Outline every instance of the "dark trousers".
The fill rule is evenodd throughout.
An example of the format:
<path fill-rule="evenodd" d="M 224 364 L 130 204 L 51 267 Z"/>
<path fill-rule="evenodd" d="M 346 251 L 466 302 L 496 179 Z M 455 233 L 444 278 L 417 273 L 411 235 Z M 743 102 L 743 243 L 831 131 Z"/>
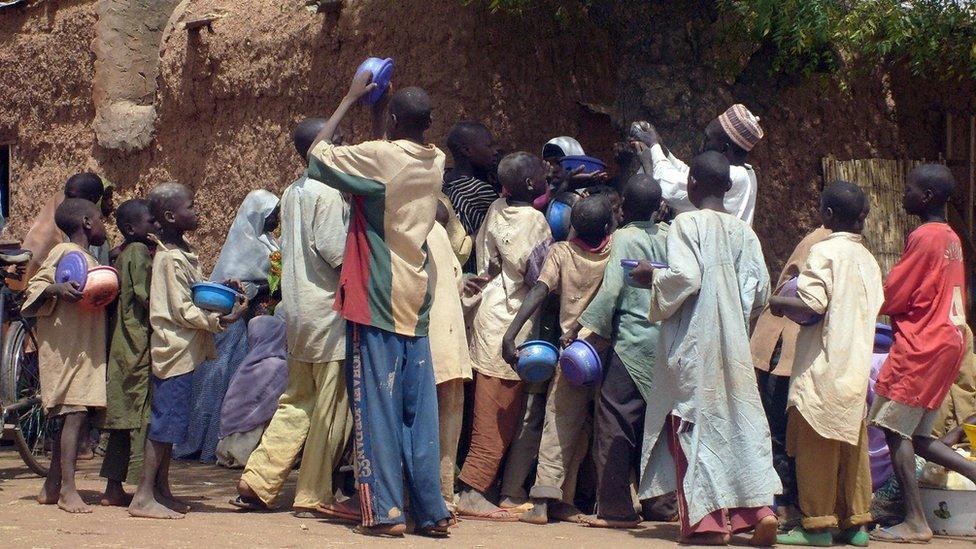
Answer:
<path fill-rule="evenodd" d="M 598 477 L 597 498 L 597 513 L 599 518 L 615 520 L 631 520 L 637 518 L 631 495 L 631 480 L 633 475 L 639 475 L 640 460 L 646 404 L 633 380 L 618 356 L 611 351 L 596 407 L 595 463 Z"/>
<path fill-rule="evenodd" d="M 783 494 L 777 497 L 777 505 L 794 505 L 796 501 L 796 482 L 794 461 L 786 452 L 787 415 L 786 411 L 790 382 L 790 378 L 776 375 L 757 369 L 756 372 L 761 400 L 770 429 L 774 467 L 783 484 Z"/>

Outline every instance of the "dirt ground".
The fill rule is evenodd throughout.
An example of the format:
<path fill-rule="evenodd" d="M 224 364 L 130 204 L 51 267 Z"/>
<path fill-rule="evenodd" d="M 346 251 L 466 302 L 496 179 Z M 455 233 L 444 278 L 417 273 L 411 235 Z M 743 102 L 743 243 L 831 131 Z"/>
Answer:
<path fill-rule="evenodd" d="M 335 547 L 343 546 L 398 547 L 446 546 L 487 548 L 502 547 L 580 548 L 601 546 L 654 548 L 675 546 L 676 527 L 670 524 L 646 523 L 637 529 L 625 531 L 596 530 L 565 523 L 553 524 L 543 527 L 520 524 L 496 524 L 465 521 L 453 529 L 450 541 L 437 541 L 410 535 L 401 540 L 383 540 L 363 537 L 352 532 L 349 526 L 293 517 L 287 509 L 269 513 L 241 513 L 226 503 L 232 494 L 239 473 L 215 466 L 180 463 L 173 469 L 174 493 L 191 501 L 194 508 L 185 520 L 161 521 L 130 518 L 123 509 L 97 507 L 92 515 L 69 515 L 52 506 L 38 506 L 33 499 L 41 482 L 26 469 L 15 452 L 3 447 L 0 451 L 0 548 L 188 547 L 214 549 L 225 547 Z M 98 460 L 83 462 L 79 474 L 79 487 L 85 500 L 95 504 L 103 484 L 98 476 Z M 938 539 L 929 546 L 964 549 L 976 546 L 976 541 Z M 281 500 L 290 501 L 294 484 L 294 474 Z M 871 544 L 873 549 L 884 549 L 885 544 Z M 741 537 L 734 543 L 744 545 Z"/>

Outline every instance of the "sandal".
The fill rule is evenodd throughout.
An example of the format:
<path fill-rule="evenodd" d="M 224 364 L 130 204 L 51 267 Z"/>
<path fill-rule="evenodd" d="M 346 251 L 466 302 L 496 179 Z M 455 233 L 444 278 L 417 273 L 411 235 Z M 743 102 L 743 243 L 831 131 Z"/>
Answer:
<path fill-rule="evenodd" d="M 271 510 L 271 508 L 265 504 L 259 499 L 239 495 L 235 498 L 229 500 L 229 504 L 244 511 L 266 512 Z"/>

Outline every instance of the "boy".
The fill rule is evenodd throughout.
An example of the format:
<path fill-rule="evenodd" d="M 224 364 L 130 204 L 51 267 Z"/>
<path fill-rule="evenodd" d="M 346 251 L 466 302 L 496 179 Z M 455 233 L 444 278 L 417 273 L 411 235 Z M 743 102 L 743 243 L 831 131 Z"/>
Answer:
<path fill-rule="evenodd" d="M 746 161 L 749 153 L 764 136 L 757 117 L 741 104 L 735 104 L 709 123 L 704 130 L 704 151 L 714 151 L 724 155 L 729 160 L 732 185 L 723 200 L 725 211 L 751 225 L 753 220 L 758 186 L 755 171 Z M 640 122 L 631 127 L 632 137 L 646 145 L 640 154 L 644 172 L 650 174 L 661 184 L 665 201 L 678 213 L 695 210 L 688 191 L 689 167 L 663 148 L 659 135 L 651 124 Z"/>
<path fill-rule="evenodd" d="M 943 165 L 927 164 L 915 168 L 909 175 L 903 199 L 903 207 L 908 214 L 919 217 L 924 223 L 909 235 L 903 256 L 890 272 L 884 286 L 885 302 L 880 314 L 890 315 L 895 331 L 895 339 L 875 386 L 876 396 L 868 416 L 869 423 L 884 430 L 896 475 L 905 500 L 905 519 L 903 523 L 873 531 L 871 539 L 914 543 L 926 542 L 933 537 L 921 505 L 915 474 L 915 455 L 958 472 L 976 482 L 976 462 L 966 460 L 932 435 L 933 424 L 938 415 L 938 409 L 959 372 L 965 348 L 962 328 L 965 324 L 965 272 L 960 239 L 946 221 L 945 208 L 956 184 L 949 169 Z"/>
<path fill-rule="evenodd" d="M 732 533 L 754 529 L 753 545 L 773 545 L 778 524 L 774 513 L 768 506 L 782 487 L 772 466 L 769 430 L 762 411 L 748 345 L 749 322 L 764 308 L 769 292 L 769 279 L 759 241 L 747 223 L 725 212 L 723 200 L 731 185 L 728 159 L 716 152 L 706 152 L 693 159 L 688 180 L 688 196 L 697 210 L 677 215 L 667 235 L 668 269 L 655 270 L 644 262 L 631 273 L 636 282 L 652 286 L 650 322 L 661 321 L 661 344 L 667 352 L 658 354 L 654 372 L 655 398 L 647 404 L 645 433 L 652 452 L 641 479 L 641 499 L 661 495 L 677 488 L 682 543 L 727 545 Z M 663 426 L 669 454 L 657 436 Z M 673 464 L 673 475 L 666 471 L 669 463 Z"/>
<path fill-rule="evenodd" d="M 293 509 L 303 516 L 318 511 L 335 514 L 326 507 L 333 503 L 333 473 L 344 452 L 352 428 L 343 363 L 345 356 L 345 323 L 338 312 L 327 306 L 335 300 L 348 230 L 349 208 L 341 193 L 313 178 L 307 170 L 285 190 L 281 198 L 282 306 L 280 310 L 285 321 L 288 356 L 288 385 L 258 446 L 249 458 L 238 485 L 239 496 L 230 503 L 242 509 L 264 509 L 274 504 L 300 454 L 302 462 L 296 483 Z M 326 123 L 323 118 L 308 118 L 298 124 L 293 134 L 293 144 L 304 165 L 311 145 Z M 358 515 L 358 505 L 350 510 Z"/>
<path fill-rule="evenodd" d="M 337 146 L 330 142 L 340 121 L 359 98 L 375 88 L 368 71 L 354 78 L 347 94 L 319 134 L 309 153 L 309 174 L 329 186 L 352 195 L 352 215 L 335 306 L 347 321 L 346 381 L 354 418 L 356 468 L 362 514 L 360 534 L 401 537 L 406 529 L 403 508 L 404 469 L 417 533 L 443 538 L 448 535 L 449 515 L 440 492 L 437 401 L 428 335 L 431 287 L 429 278 L 426 239 L 435 222 L 437 198 L 444 167 L 444 153 L 424 139 L 431 122 L 432 105 L 428 94 L 419 88 L 406 88 L 376 103 L 372 108 L 374 140 L 351 146 Z"/>
<path fill-rule="evenodd" d="M 518 521 L 515 516 L 488 501 L 484 495 L 495 483 L 503 459 L 522 417 L 523 398 L 521 380 L 502 357 L 502 337 L 522 304 L 528 291 L 525 276 L 529 255 L 538 244 L 552 236 L 544 215 L 532 207 L 532 202 L 546 192 L 548 167 L 541 159 L 524 151 L 507 155 L 499 164 L 499 178 L 509 197 L 496 200 L 490 208 L 477 238 L 476 251 L 480 274 L 487 274 L 491 263 L 496 261 L 501 267 L 501 273 L 491 279 L 482 291 L 481 302 L 474 318 L 470 343 L 472 366 L 475 371 L 473 398 L 473 415 L 470 448 L 459 477 L 463 486 L 458 501 L 458 514 L 471 519 L 505 522 Z M 520 338 L 531 332 L 531 326 L 526 326 Z"/>
<path fill-rule="evenodd" d="M 107 406 L 100 427 L 110 432 L 100 475 L 107 480 L 101 503 L 108 506 L 127 506 L 129 501 L 122 484 L 129 479 L 140 479 L 146 426 L 149 418 L 150 350 L 149 297 L 151 278 L 152 258 L 155 242 L 151 236 L 159 230 L 146 200 L 128 200 L 120 205 L 116 213 L 117 226 L 125 240 L 121 253 L 114 263 L 120 277 L 119 297 L 107 369 L 108 373 L 106 386 Z"/>
<path fill-rule="evenodd" d="M 82 253 L 89 269 L 99 265 L 88 251 L 89 246 L 103 244 L 106 238 L 101 212 L 92 201 L 67 197 L 57 208 L 55 218 L 56 227 L 68 237 L 68 242 L 54 246 L 28 284 L 23 309 L 24 315 L 37 317 L 38 356 L 42 402 L 48 417 L 54 419 L 55 437 L 49 473 L 37 499 L 40 504 L 56 504 L 68 513 L 91 513 L 91 508 L 82 499 L 75 486 L 75 470 L 79 438 L 89 412 L 106 404 L 105 380 L 106 362 L 106 323 L 104 310 L 87 310 L 76 304 L 83 296 L 75 282 L 55 283 L 55 272 L 62 257 L 71 252 Z"/>
<path fill-rule="evenodd" d="M 867 200 L 860 187 L 844 181 L 837 181 L 823 191 L 821 203 L 822 225 L 833 233 L 812 248 L 798 280 L 798 297 L 771 297 L 769 306 L 773 314 L 781 315 L 787 310 L 824 315 L 823 321 L 800 329 L 792 372 L 788 404 L 787 451 L 795 459 L 799 509 L 803 525 L 777 537 L 777 543 L 787 545 L 831 546 L 834 541 L 830 529 L 843 528 L 840 537 L 843 542 L 859 546 L 866 546 L 869 538 L 862 526 L 873 521 L 870 511 L 872 488 L 865 417 L 866 398 L 872 360 L 875 321 L 883 300 L 881 272 L 876 260 L 864 246 L 861 233 L 868 210 Z"/>
<path fill-rule="evenodd" d="M 667 225 L 655 225 L 651 219 L 661 206 L 661 187 L 649 175 L 639 174 L 630 178 L 624 186 L 623 199 L 624 226 L 615 232 L 613 245 L 600 289 L 580 317 L 579 325 L 593 332 L 592 338 L 605 346 L 608 341 L 612 346 L 604 371 L 596 407 L 596 435 L 594 447 L 595 468 L 598 476 L 596 517 L 584 517 L 585 524 L 598 527 L 627 528 L 636 526 L 640 520 L 634 509 L 631 491 L 631 478 L 639 475 L 640 459 L 646 401 L 651 399 L 651 371 L 657 347 L 658 325 L 649 321 L 650 292 L 627 285 L 620 261 L 626 259 L 666 262 L 665 238 Z"/>
<path fill-rule="evenodd" d="M 213 335 L 238 319 L 246 308 L 246 298 L 240 297 L 231 313 L 224 316 L 198 308 L 193 304 L 190 286 L 203 278 L 199 268 L 198 257 L 184 238 L 186 233 L 196 230 L 198 223 L 191 191 L 179 183 L 165 183 L 153 188 L 148 197 L 151 211 L 160 227 L 152 271 L 149 299 L 149 316 L 151 328 L 152 398 L 142 478 L 128 509 L 130 516 L 169 519 L 180 519 L 190 508 L 173 497 L 169 484 L 169 470 L 172 447 L 185 439 L 189 418 L 193 371 L 199 364 L 215 356 Z"/>
<path fill-rule="evenodd" d="M 527 321 L 533 317 L 551 291 L 560 295 L 560 323 L 563 347 L 571 341 L 573 329 L 580 315 L 599 288 L 610 253 L 610 235 L 615 226 L 611 204 L 605 196 L 595 195 L 581 199 L 571 210 L 571 224 L 577 236 L 570 241 L 555 243 L 550 250 L 536 283 L 528 293 L 502 340 L 503 359 L 513 367 L 517 363 L 516 338 Z M 562 486 L 565 479 L 575 473 L 568 470 L 578 446 L 589 446 L 589 440 L 580 435 L 588 421 L 589 404 L 593 396 L 592 388 L 571 385 L 558 370 L 550 386 L 539 452 L 535 483 L 529 494 L 533 507 L 519 517 L 520 521 L 535 524 L 548 524 L 550 503 L 554 518 L 569 520 L 580 514 L 571 501 L 563 502 Z"/>
<path fill-rule="evenodd" d="M 436 223 L 427 238 L 427 244 L 432 266 L 433 301 L 431 307 L 431 327 L 430 332 L 431 350 L 438 401 L 441 493 L 449 510 L 455 511 L 454 484 L 458 445 L 461 433 L 464 404 L 464 383 L 472 378 L 472 373 L 461 300 L 461 293 L 463 281 L 461 265 L 454 253 L 446 229 L 449 219 L 449 213 L 445 205 L 438 202 Z"/>
<path fill-rule="evenodd" d="M 497 190 L 488 183 L 489 174 L 497 168 L 499 159 L 498 148 L 489 129 L 483 123 L 463 121 L 453 127 L 447 137 L 447 144 L 454 162 L 454 167 L 445 174 L 443 192 L 448 198 L 466 231 L 471 236 L 477 235 L 489 207 L 498 197 Z"/>

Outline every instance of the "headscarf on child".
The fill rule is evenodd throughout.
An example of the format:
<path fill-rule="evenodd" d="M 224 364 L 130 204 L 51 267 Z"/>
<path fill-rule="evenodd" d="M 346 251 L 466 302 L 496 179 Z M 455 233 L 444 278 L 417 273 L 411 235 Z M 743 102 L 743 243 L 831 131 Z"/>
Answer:
<path fill-rule="evenodd" d="M 278 400 L 285 389 L 288 377 L 285 331 L 285 322 L 276 316 L 263 315 L 253 318 L 248 325 L 248 342 L 250 350 L 232 378 L 222 404 L 219 434 L 221 439 L 235 433 L 244 433 L 265 425 L 272 417 L 276 409 Z"/>
<path fill-rule="evenodd" d="M 255 190 L 248 194 L 238 211 L 235 220 L 231 226 L 210 280 L 220 283 L 227 280 L 252 281 L 263 281 L 267 279 L 270 269 L 270 254 L 280 249 L 274 237 L 264 230 L 265 220 L 275 209 L 279 203 L 278 197 L 267 190 Z"/>
<path fill-rule="evenodd" d="M 576 139 L 568 136 L 561 136 L 552 139 L 547 142 L 543 148 L 543 158 L 561 158 L 565 156 L 580 156 L 585 155 L 584 149 Z"/>

